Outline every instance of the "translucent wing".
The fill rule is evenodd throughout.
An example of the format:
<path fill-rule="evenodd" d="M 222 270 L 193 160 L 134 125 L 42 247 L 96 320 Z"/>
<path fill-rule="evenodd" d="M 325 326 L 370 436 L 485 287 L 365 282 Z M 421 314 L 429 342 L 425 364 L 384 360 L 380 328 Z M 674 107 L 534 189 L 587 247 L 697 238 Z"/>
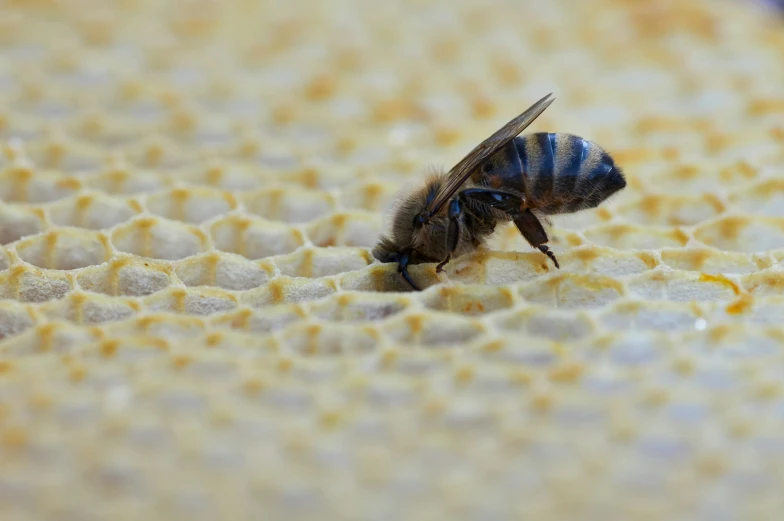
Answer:
<path fill-rule="evenodd" d="M 476 169 L 497 151 L 517 136 L 537 118 L 554 100 L 549 93 L 524 112 L 509 122 L 495 133 L 480 144 L 450 170 L 446 181 L 430 204 L 425 210 L 425 214 L 429 217 L 437 213 Z"/>

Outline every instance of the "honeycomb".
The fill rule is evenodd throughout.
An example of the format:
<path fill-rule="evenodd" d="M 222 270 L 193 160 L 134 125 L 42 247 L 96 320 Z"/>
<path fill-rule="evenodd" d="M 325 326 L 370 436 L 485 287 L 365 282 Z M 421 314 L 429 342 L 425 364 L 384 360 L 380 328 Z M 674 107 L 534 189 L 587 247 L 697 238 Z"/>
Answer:
<path fill-rule="evenodd" d="M 0 16 L 0 520 L 371 520 L 772 520 L 784 512 L 784 379 L 784 269 L 784 24 L 772 10 L 737 0 L 507 0 L 305 1 L 7 0 Z M 579 134 L 609 150 L 626 172 L 629 187 L 598 209 L 554 218 L 551 245 L 562 265 L 559 271 L 507 226 L 487 248 L 451 262 L 440 275 L 432 264 L 415 266 L 411 275 L 426 290 L 409 292 L 392 265 L 380 264 L 370 254 L 401 191 L 420 182 L 428 166 L 449 166 L 507 120 L 550 91 L 558 99 L 531 128 Z"/>

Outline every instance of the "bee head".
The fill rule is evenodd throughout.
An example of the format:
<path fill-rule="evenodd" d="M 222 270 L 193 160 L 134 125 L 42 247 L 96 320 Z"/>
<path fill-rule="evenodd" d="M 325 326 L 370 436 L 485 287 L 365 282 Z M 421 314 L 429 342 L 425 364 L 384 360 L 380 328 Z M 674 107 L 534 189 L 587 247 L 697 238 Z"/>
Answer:
<path fill-rule="evenodd" d="M 392 262 L 398 262 L 401 254 L 401 250 L 396 243 L 387 237 L 383 236 L 379 241 L 372 251 L 373 257 L 380 261 L 385 263 Z"/>

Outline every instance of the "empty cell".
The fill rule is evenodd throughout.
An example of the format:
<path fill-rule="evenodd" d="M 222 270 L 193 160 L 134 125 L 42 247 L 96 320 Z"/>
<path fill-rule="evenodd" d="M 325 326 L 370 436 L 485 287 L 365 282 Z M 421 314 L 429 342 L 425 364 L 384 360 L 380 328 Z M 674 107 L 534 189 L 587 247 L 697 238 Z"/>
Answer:
<path fill-rule="evenodd" d="M 669 300 L 685 302 L 694 301 L 723 301 L 735 299 L 741 291 L 737 283 L 721 275 L 697 274 L 692 272 L 655 270 L 635 277 L 626 282 L 632 295 L 649 300 Z"/>
<path fill-rule="evenodd" d="M 784 218 L 775 218 L 736 216 L 729 216 L 701 225 L 694 231 L 694 238 L 706 244 L 721 249 L 739 252 L 758 252 L 780 248 L 784 248 Z"/>
<path fill-rule="evenodd" d="M 2 202 L 2 198 L 0 198 L 0 244 L 8 244 L 21 238 L 41 232 L 44 228 L 44 211 L 27 207 L 20 207 Z"/>
<path fill-rule="evenodd" d="M 412 287 L 406 282 L 398 271 L 395 264 L 374 264 L 365 268 L 352 272 L 341 274 L 339 278 L 341 289 L 351 291 L 409 292 L 413 291 Z M 409 267 L 409 273 L 414 282 L 421 288 L 426 288 L 441 281 L 436 273 L 433 265 L 417 265 Z"/>
<path fill-rule="evenodd" d="M 487 349 L 480 351 L 481 357 L 501 362 L 505 365 L 518 366 L 526 366 L 534 368 L 544 368 L 553 366 L 559 359 L 557 346 L 550 341 L 539 338 L 533 338 L 527 335 L 520 335 L 513 333 L 505 333 L 502 339 L 492 342 L 492 349 Z M 513 331 L 521 331 L 517 329 Z"/>
<path fill-rule="evenodd" d="M 608 328 L 616 330 L 647 330 L 669 332 L 695 331 L 697 320 L 701 318 L 701 311 L 693 305 L 651 301 L 646 303 L 632 302 L 623 302 L 602 311 L 599 321 Z"/>
<path fill-rule="evenodd" d="M 773 217 L 784 217 L 784 180 L 778 179 L 768 179 L 754 184 L 744 189 L 732 191 L 729 196 L 730 201 L 744 214 Z"/>
<path fill-rule="evenodd" d="M 146 198 L 146 206 L 149 211 L 168 219 L 198 224 L 235 209 L 237 205 L 235 198 L 231 193 L 223 191 L 199 187 L 189 187 L 187 188 L 177 188 L 169 191 L 152 194 Z"/>
<path fill-rule="evenodd" d="M 593 334 L 595 330 L 593 322 L 585 315 L 581 313 L 569 312 L 543 308 L 527 308 L 522 310 L 503 313 L 493 320 L 494 324 L 506 331 L 523 332 L 535 337 L 541 337 L 559 341 L 566 341 L 584 338 Z"/>
<path fill-rule="evenodd" d="M 450 261 L 444 268 L 449 280 L 466 284 L 484 284 L 500 286 L 533 279 L 550 271 L 547 258 L 539 252 L 514 252 L 482 251 L 474 254 L 460 257 Z"/>
<path fill-rule="evenodd" d="M 135 315 L 138 311 L 138 305 L 129 299 L 119 299 L 97 294 L 81 293 L 76 292 L 69 295 L 61 300 L 48 303 L 42 308 L 42 312 L 51 319 L 62 319 L 79 324 L 97 324 L 122 320 Z"/>
<path fill-rule="evenodd" d="M 54 173 L 39 171 L 34 171 L 26 167 L 10 167 L 0 172 L 0 200 L 8 202 L 31 203 L 41 203 L 59 200 L 74 194 L 82 188 L 82 182 L 76 178 L 64 176 Z"/>
<path fill-rule="evenodd" d="M 110 259 L 113 254 L 107 238 L 100 233 L 75 230 L 71 229 L 60 229 L 43 234 L 37 235 L 23 239 L 14 245 L 16 251 L 21 259 L 38 267 L 61 270 L 70 270 L 100 264 Z"/>
<path fill-rule="evenodd" d="M 270 274 L 258 264 L 250 261 L 238 255 L 214 252 L 189 258 L 178 262 L 175 270 L 177 275 L 186 286 L 217 286 L 225 289 L 241 291 L 257 287 L 269 280 Z"/>
<path fill-rule="evenodd" d="M 261 307 L 276 304 L 303 302 L 317 299 L 332 294 L 337 291 L 334 281 L 327 279 L 314 279 L 279 277 L 260 287 L 242 293 L 240 297 L 242 303 L 252 307 Z"/>
<path fill-rule="evenodd" d="M 689 271 L 697 271 L 710 274 L 742 274 L 756 272 L 759 268 L 753 257 L 745 253 L 721 251 L 707 248 L 696 248 L 680 249 L 666 248 L 661 251 L 661 259 L 664 264 L 674 269 Z"/>
<path fill-rule="evenodd" d="M 81 194 L 74 197 L 70 197 L 55 203 L 49 207 L 49 216 L 52 223 L 61 226 L 67 226 L 98 230 L 106 230 L 116 225 L 127 221 L 143 211 L 138 202 L 109 196 L 104 194 Z"/>
<path fill-rule="evenodd" d="M 270 333 L 284 328 L 290 324 L 304 320 L 306 315 L 299 304 L 280 304 L 266 307 L 262 309 L 252 309 L 246 308 L 222 315 L 214 319 L 212 323 L 221 328 L 245 331 L 256 334 Z"/>
<path fill-rule="evenodd" d="M 19 334 L 33 326 L 35 322 L 32 314 L 27 306 L 11 301 L 0 301 L 0 341 Z"/>
<path fill-rule="evenodd" d="M 72 289 L 71 279 L 64 274 L 50 271 L 46 272 L 36 269 L 21 268 L 17 270 L 9 270 L 10 272 L 5 280 L 0 277 L 0 288 L 10 297 L 25 302 L 44 302 L 50 300 L 62 298 Z"/>
<path fill-rule="evenodd" d="M 178 260 L 202 252 L 208 248 L 209 240 L 199 228 L 158 218 L 141 217 L 119 226 L 112 232 L 111 241 L 118 250 L 143 257 L 171 260 Z"/>
<path fill-rule="evenodd" d="M 697 224 L 705 220 L 713 218 L 725 211 L 725 205 L 715 195 L 707 194 L 692 196 L 685 196 L 665 194 L 652 194 L 647 195 L 618 207 L 616 211 L 619 215 L 632 222 L 644 225 L 688 225 Z"/>
<path fill-rule="evenodd" d="M 275 255 L 287 254 L 295 250 L 305 242 L 302 235 L 297 229 L 281 223 L 235 215 L 223 218 L 211 225 L 210 230 L 215 246 L 219 250 L 238 254 L 250 259 L 259 259 Z"/>
<path fill-rule="evenodd" d="M 153 262 L 149 260 L 142 260 L 130 257 L 123 257 L 101 266 L 90 267 L 80 271 L 77 277 L 78 284 L 84 290 L 111 295 L 136 296 L 145 296 L 165 288 L 170 285 L 170 266 Z"/>
<path fill-rule="evenodd" d="M 357 354 L 373 350 L 378 344 L 378 336 L 373 328 L 343 327 L 337 324 L 310 324 L 305 323 L 287 328 L 282 335 L 282 343 L 295 352 L 304 355 L 341 355 L 353 353 Z"/>
<path fill-rule="evenodd" d="M 340 200 L 343 207 L 349 209 L 356 209 L 387 212 L 393 208 L 396 202 L 396 197 L 399 191 L 399 186 L 395 184 L 375 181 L 368 181 L 355 185 L 351 185 L 344 188 L 341 192 Z"/>
<path fill-rule="evenodd" d="M 584 231 L 585 237 L 594 244 L 621 249 L 655 249 L 669 247 L 684 246 L 689 240 L 689 235 L 679 229 L 638 226 L 623 224 L 610 224 L 591 228 Z"/>
<path fill-rule="evenodd" d="M 247 210 L 266 219 L 291 223 L 301 223 L 311 221 L 332 212 L 335 206 L 333 199 L 328 193 L 300 188 L 296 189 L 289 187 L 278 187 L 274 188 L 267 188 L 246 194 L 241 198 Z"/>
<path fill-rule="evenodd" d="M 655 267 L 658 262 L 655 256 L 647 252 L 630 252 L 592 245 L 585 245 L 571 250 L 565 255 L 558 257 L 562 270 L 610 277 L 615 278 L 645 272 Z"/>
<path fill-rule="evenodd" d="M 306 228 L 306 232 L 311 241 L 318 246 L 359 246 L 372 248 L 378 240 L 381 230 L 381 220 L 378 214 L 353 212 L 355 213 L 341 213 L 309 223 Z"/>
<path fill-rule="evenodd" d="M 477 285 L 473 286 L 446 286 L 434 291 L 425 292 L 422 297 L 422 303 L 428 308 L 441 311 L 446 311 L 466 315 L 480 315 L 503 309 L 509 308 L 514 304 L 515 296 L 511 289 Z"/>
<path fill-rule="evenodd" d="M 480 323 L 470 319 L 439 312 L 431 312 L 427 314 L 412 314 L 394 318 L 384 324 L 383 329 L 387 336 L 397 343 L 411 343 L 420 345 L 444 347 L 465 344 L 484 332 L 484 328 Z"/>
<path fill-rule="evenodd" d="M 236 308 L 237 302 L 231 295 L 221 290 L 206 288 L 193 289 L 185 290 L 181 288 L 170 288 L 170 289 L 145 297 L 145 305 L 152 310 L 166 311 L 201 316 L 228 311 Z"/>
<path fill-rule="evenodd" d="M 86 186 L 100 191 L 105 193 L 117 195 L 131 195 L 154 191 L 163 188 L 167 183 L 165 178 L 154 171 L 137 169 L 133 169 L 122 167 L 115 167 L 84 178 L 84 182 Z"/>
<path fill-rule="evenodd" d="M 784 273 L 777 271 L 767 271 L 765 272 L 754 273 L 743 276 L 739 281 L 746 291 L 755 296 L 779 296 L 784 295 Z"/>
<path fill-rule="evenodd" d="M 351 322 L 370 321 L 378 321 L 402 312 L 410 306 L 411 302 L 404 297 L 390 295 L 367 293 L 348 293 L 344 292 L 312 303 L 308 307 L 309 312 L 318 317 L 326 320 Z"/>
<path fill-rule="evenodd" d="M 612 278 L 593 275 L 580 275 L 567 273 L 554 276 L 545 280 L 529 283 L 520 288 L 520 295 L 529 302 L 564 308 L 590 308 L 603 306 L 621 297 L 625 294 L 624 284 Z"/>
<path fill-rule="evenodd" d="M 366 249 L 342 247 L 334 247 L 332 248 L 305 248 L 285 256 L 281 256 L 271 259 L 282 275 L 297 277 L 305 277 L 316 278 L 344 273 L 364 268 L 371 262 L 371 258 Z"/>

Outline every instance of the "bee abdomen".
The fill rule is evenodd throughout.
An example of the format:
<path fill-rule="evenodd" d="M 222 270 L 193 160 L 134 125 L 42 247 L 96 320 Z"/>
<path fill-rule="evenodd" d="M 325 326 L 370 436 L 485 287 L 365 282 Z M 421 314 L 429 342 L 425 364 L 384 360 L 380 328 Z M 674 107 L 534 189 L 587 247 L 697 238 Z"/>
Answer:
<path fill-rule="evenodd" d="M 578 136 L 561 133 L 536 133 L 517 138 L 516 144 L 523 168 L 530 206 L 535 207 L 546 214 L 570 213 L 596 206 L 618 191 L 625 187 L 626 183 L 620 168 L 616 166 L 612 157 L 597 145 Z"/>

